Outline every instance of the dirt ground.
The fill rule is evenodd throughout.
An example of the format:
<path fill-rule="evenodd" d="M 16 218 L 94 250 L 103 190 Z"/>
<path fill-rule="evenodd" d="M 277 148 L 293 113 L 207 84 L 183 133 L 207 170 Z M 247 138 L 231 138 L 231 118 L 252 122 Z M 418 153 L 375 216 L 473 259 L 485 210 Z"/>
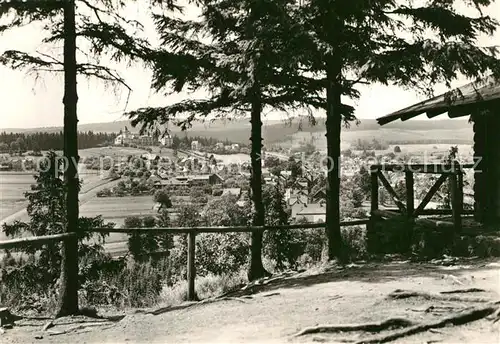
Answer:
<path fill-rule="evenodd" d="M 77 317 L 57 319 L 53 328 L 44 330 L 47 319 L 28 319 L 18 320 L 13 328 L 0 335 L 0 343 L 246 343 L 361 342 L 382 335 L 393 333 L 398 330 L 390 329 L 375 333 L 356 331 L 331 334 L 324 333 L 295 336 L 301 329 L 322 324 L 352 324 L 380 322 L 389 318 L 403 318 L 418 324 L 434 322 L 453 315 L 500 300 L 500 260 L 470 260 L 431 264 L 421 264 L 398 261 L 394 262 L 353 265 L 343 268 L 333 266 L 327 269 L 291 274 L 241 290 L 222 298 L 196 304 L 188 303 L 175 307 L 169 307 L 153 310 L 131 310 L 111 321 Z M 460 325 L 433 329 L 390 342 L 397 343 L 500 343 L 500 323 L 487 318 Z M 404 298 L 390 298 L 391 293 L 398 289 L 403 290 L 430 293 L 438 298 L 427 298 L 420 296 Z M 466 293 L 441 293 L 476 288 Z M 450 297 L 455 300 L 441 300 L 439 296 Z"/>

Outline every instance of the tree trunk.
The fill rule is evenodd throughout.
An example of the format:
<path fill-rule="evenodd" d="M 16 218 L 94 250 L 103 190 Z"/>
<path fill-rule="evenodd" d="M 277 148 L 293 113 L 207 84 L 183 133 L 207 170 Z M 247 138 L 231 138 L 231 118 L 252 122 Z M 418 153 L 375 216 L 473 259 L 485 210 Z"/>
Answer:
<path fill-rule="evenodd" d="M 78 154 L 77 131 L 77 76 L 76 53 L 75 12 L 75 5 L 74 0 L 67 0 L 64 6 L 64 66 L 65 86 L 63 102 L 64 106 L 64 154 L 66 166 L 64 176 L 67 189 L 66 194 L 66 232 L 78 232 L 79 207 L 78 200 L 79 184 L 77 172 Z M 57 315 L 59 317 L 78 313 L 78 241 L 75 237 L 63 243 L 60 285 L 60 303 Z"/>
<path fill-rule="evenodd" d="M 328 62 L 327 71 L 328 86 L 327 87 L 327 115 L 326 126 L 327 154 L 328 158 L 327 165 L 328 170 L 327 174 L 326 193 L 326 232 L 328 247 L 328 260 L 336 258 L 343 260 L 342 248 L 343 249 L 340 227 L 340 147 L 342 118 L 341 95 L 340 81 L 341 79 L 341 65 L 335 58 Z"/>
<path fill-rule="evenodd" d="M 256 85 L 254 92 L 254 100 L 252 104 L 251 117 L 251 164 L 252 168 L 251 181 L 251 185 L 252 199 L 255 211 L 253 222 L 255 226 L 265 226 L 265 211 L 262 196 L 262 168 L 261 164 L 262 136 L 262 126 L 261 115 L 262 107 L 260 95 L 260 91 Z M 262 261 L 262 247 L 263 231 L 253 231 L 251 237 L 251 257 L 248 278 L 251 281 L 270 275 L 270 273 L 264 269 Z"/>

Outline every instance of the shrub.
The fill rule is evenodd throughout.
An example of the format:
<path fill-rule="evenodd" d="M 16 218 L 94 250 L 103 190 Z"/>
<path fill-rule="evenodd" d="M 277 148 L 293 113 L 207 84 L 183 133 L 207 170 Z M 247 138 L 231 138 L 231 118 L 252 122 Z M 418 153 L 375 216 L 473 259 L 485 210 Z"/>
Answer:
<path fill-rule="evenodd" d="M 239 270 L 247 262 L 249 249 L 249 244 L 248 235 L 243 233 L 206 233 L 197 236 L 196 243 L 197 275 L 203 276 L 210 273 L 214 274 L 233 273 Z"/>
<path fill-rule="evenodd" d="M 153 198 L 154 202 L 159 203 L 163 206 L 161 207 L 170 208 L 172 207 L 172 202 L 168 193 L 166 190 L 159 190 L 157 191 L 156 191 Z"/>
<path fill-rule="evenodd" d="M 197 277 L 195 283 L 195 291 L 198 298 L 203 299 L 219 296 L 235 289 L 240 288 L 247 282 L 246 269 L 242 269 L 237 272 L 232 274 L 226 274 L 218 275 L 210 274 L 201 277 Z M 160 301 L 162 305 L 175 305 L 187 300 L 187 282 L 183 279 L 172 286 L 165 286 L 162 291 L 160 297 Z"/>
<path fill-rule="evenodd" d="M 348 227 L 343 227 L 341 231 L 342 236 L 344 244 L 346 248 L 346 252 L 351 259 L 358 259 L 363 257 L 367 254 L 366 235 L 366 229 L 361 226 L 352 226 Z"/>
<path fill-rule="evenodd" d="M 311 256 L 306 253 L 305 253 L 298 257 L 296 264 L 298 268 L 303 268 L 308 269 L 312 266 L 314 265 L 317 260 L 314 260 Z"/>
<path fill-rule="evenodd" d="M 212 192 L 212 196 L 217 197 L 221 196 L 223 192 L 223 190 L 221 189 L 214 189 Z"/>
<path fill-rule="evenodd" d="M 107 188 L 105 188 L 97 192 L 96 196 L 99 197 L 110 197 L 112 196 L 112 192 L 111 189 Z"/>
<path fill-rule="evenodd" d="M 300 229 L 296 231 L 296 242 L 301 243 L 302 250 L 299 255 L 299 259 L 301 255 L 306 255 L 313 261 L 320 261 L 323 247 L 326 241 L 326 237 L 323 230 L 319 229 Z M 308 222 L 304 220 L 303 222 Z"/>
<path fill-rule="evenodd" d="M 399 253 L 409 252 L 410 248 L 410 239 L 412 223 L 409 223 L 407 218 L 403 216 L 400 216 L 382 221 L 378 221 L 376 226 L 367 233 L 367 251 L 374 254 Z"/>
<path fill-rule="evenodd" d="M 99 276 L 95 279 L 87 281 L 83 286 L 81 296 L 85 303 L 92 305 L 113 305 L 121 308 L 126 307 L 145 307 L 152 306 L 158 303 L 160 295 L 164 286 L 167 282 L 172 271 L 170 260 L 166 259 L 158 263 L 150 261 L 139 263 L 132 261 L 126 262 L 122 261 L 122 266 L 114 271 L 110 272 L 109 269 L 99 269 Z"/>

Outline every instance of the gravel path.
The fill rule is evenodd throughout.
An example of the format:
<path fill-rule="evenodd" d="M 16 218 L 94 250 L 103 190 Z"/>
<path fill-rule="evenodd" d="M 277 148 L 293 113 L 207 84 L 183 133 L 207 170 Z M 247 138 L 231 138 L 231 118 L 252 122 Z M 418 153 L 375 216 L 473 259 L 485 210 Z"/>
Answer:
<path fill-rule="evenodd" d="M 261 286 L 249 298 L 237 297 L 210 303 L 164 309 L 159 315 L 143 314 L 130 309 L 122 320 L 111 325 L 93 327 L 66 334 L 56 335 L 41 332 L 44 322 L 34 326 L 17 326 L 0 336 L 2 343 L 198 343 L 279 343 L 323 341 L 338 342 L 342 338 L 348 338 L 354 341 L 371 336 L 363 333 L 328 335 L 310 335 L 302 337 L 293 337 L 301 328 L 323 324 L 361 323 L 381 321 L 391 317 L 402 317 L 419 323 L 434 320 L 458 312 L 463 308 L 474 304 L 418 299 L 388 300 L 387 295 L 397 289 L 413 290 L 434 293 L 456 289 L 481 288 L 486 292 L 464 294 L 465 297 L 479 296 L 493 300 L 500 300 L 500 261 L 471 263 L 467 266 L 438 266 L 397 262 L 337 269 L 319 273 L 308 272 L 296 275 Z M 488 320 L 480 320 L 463 326 L 449 327 L 409 337 L 394 343 L 498 343 L 500 339 L 499 327 Z M 66 328 L 58 325 L 53 330 L 60 331 Z"/>

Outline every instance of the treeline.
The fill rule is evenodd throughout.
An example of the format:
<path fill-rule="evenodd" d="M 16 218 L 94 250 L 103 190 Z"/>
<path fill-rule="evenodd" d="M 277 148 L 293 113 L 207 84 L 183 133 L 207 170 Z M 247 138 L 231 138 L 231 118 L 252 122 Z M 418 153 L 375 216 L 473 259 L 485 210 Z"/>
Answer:
<path fill-rule="evenodd" d="M 366 140 L 358 139 L 353 145 L 352 143 L 352 148 L 356 150 L 385 150 L 389 148 L 389 146 L 387 142 L 381 141 L 374 139 L 370 141 Z"/>
<path fill-rule="evenodd" d="M 474 140 L 470 139 L 419 139 L 415 140 L 389 140 L 386 142 L 390 145 L 395 145 L 416 144 L 451 144 L 449 145 L 458 144 L 472 144 Z"/>
<path fill-rule="evenodd" d="M 26 134 L 24 133 L 10 133 L 4 132 L 0 133 L 0 152 L 18 152 L 31 151 L 54 150 L 63 150 L 63 131 L 50 133 L 46 132 L 39 132 Z M 95 133 L 91 131 L 86 132 L 78 132 L 78 141 L 79 149 L 91 148 L 103 145 L 112 144 L 116 135 L 111 133 Z"/>

